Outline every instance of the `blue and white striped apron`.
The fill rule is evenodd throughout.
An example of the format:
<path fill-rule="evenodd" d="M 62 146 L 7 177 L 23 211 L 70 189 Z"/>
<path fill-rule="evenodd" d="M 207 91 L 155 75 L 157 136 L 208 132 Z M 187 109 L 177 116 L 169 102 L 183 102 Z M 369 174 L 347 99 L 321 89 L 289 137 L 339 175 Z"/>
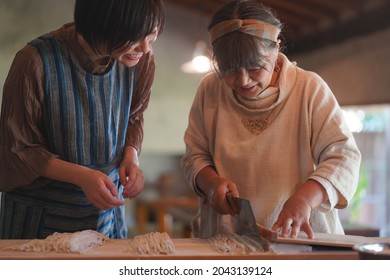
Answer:
<path fill-rule="evenodd" d="M 130 113 L 132 94 L 134 85 L 135 67 L 128 68 L 119 63 L 115 62 L 111 70 L 104 75 L 94 75 L 87 73 L 79 67 L 71 53 L 62 47 L 56 39 L 47 34 L 31 42 L 40 52 L 43 62 L 45 74 L 45 105 L 43 109 L 44 133 L 50 150 L 64 160 L 101 171 L 109 176 L 118 189 L 122 199 L 122 187 L 119 181 L 118 167 L 122 156 Z M 107 210 L 99 210 L 89 203 L 81 189 L 75 185 L 59 182 L 52 182 L 44 187 L 36 190 L 25 190 L 19 189 L 2 195 L 0 226 L 0 238 L 6 239 L 21 238 L 43 238 L 55 232 L 72 232 L 87 229 L 94 229 L 112 238 L 127 238 L 127 228 L 124 217 L 124 206 Z"/>

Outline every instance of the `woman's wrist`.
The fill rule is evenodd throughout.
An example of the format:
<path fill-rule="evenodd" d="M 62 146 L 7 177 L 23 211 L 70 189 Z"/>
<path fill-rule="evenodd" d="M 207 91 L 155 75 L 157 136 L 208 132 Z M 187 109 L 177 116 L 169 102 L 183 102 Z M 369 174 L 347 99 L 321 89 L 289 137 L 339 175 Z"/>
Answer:
<path fill-rule="evenodd" d="M 299 196 L 303 200 L 308 204 L 309 204 L 312 209 L 314 209 L 321 205 L 323 203 L 327 201 L 328 199 L 327 193 L 324 187 L 318 182 L 314 180 L 310 179 L 304 183 L 301 187 L 294 195 L 297 199 Z"/>
<path fill-rule="evenodd" d="M 123 154 L 123 156 L 122 160 L 125 160 L 134 164 L 138 166 L 139 166 L 139 162 L 138 153 L 137 149 L 133 146 L 125 146 Z"/>
<path fill-rule="evenodd" d="M 197 189 L 202 191 L 201 192 L 207 197 L 208 197 L 213 188 L 212 187 L 211 180 L 218 177 L 218 175 L 215 170 L 212 166 L 207 166 L 203 168 L 203 169 L 199 171 L 197 176 L 196 177 L 195 181 Z"/>
<path fill-rule="evenodd" d="M 53 180 L 69 183 L 77 185 L 80 185 L 80 181 L 85 177 L 86 172 L 92 170 L 83 166 L 72 163 L 56 158 L 52 158 L 49 162 L 42 176 L 47 178 Z"/>

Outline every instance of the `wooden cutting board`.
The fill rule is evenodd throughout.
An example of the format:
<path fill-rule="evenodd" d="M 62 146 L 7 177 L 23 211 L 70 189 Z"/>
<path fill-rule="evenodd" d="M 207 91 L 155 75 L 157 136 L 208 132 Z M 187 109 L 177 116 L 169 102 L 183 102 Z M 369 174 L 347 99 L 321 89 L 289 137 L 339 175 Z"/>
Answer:
<path fill-rule="evenodd" d="M 279 243 L 300 244 L 318 246 L 338 247 L 351 248 L 355 245 L 360 244 L 368 243 L 385 242 L 390 242 L 390 237 L 378 237 L 378 238 L 350 235 L 333 234 L 323 233 L 314 233 L 314 239 L 309 239 L 304 232 L 300 232 L 296 238 L 286 237 L 282 237 L 275 232 L 258 224 L 258 228 L 262 236 L 268 240 L 272 242 Z"/>
<path fill-rule="evenodd" d="M 339 247 L 352 248 L 355 244 L 371 243 L 375 242 L 372 238 L 360 236 L 345 235 L 335 234 L 319 233 L 315 233 L 314 239 L 308 239 L 305 233 L 299 233 L 297 238 L 285 237 L 278 236 L 272 241 L 279 243 L 301 244 L 321 246 Z"/>

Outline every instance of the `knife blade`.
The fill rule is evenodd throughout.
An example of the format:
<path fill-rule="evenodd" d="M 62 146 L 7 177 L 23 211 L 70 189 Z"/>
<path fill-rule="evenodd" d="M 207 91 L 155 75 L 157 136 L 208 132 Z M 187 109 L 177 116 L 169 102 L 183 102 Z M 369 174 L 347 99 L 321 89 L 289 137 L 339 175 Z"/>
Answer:
<path fill-rule="evenodd" d="M 257 226 L 257 223 L 249 200 L 237 197 L 234 197 L 230 195 L 227 195 L 228 202 L 236 214 L 233 218 L 233 222 L 232 224 L 233 228 L 233 232 L 240 235 L 244 235 L 261 241 L 261 234 Z"/>

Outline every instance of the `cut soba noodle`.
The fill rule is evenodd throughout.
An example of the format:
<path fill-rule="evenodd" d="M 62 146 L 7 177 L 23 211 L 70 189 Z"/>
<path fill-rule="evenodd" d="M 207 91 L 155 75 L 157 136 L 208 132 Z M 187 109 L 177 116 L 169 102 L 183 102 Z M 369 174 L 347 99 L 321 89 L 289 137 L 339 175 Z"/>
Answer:
<path fill-rule="evenodd" d="M 148 255 L 167 254 L 171 254 L 175 252 L 175 247 L 172 240 L 166 232 L 161 233 L 159 232 L 151 232 L 146 234 L 137 236 L 130 240 L 129 245 L 128 252 L 135 254 Z"/>
<path fill-rule="evenodd" d="M 55 233 L 49 236 L 44 239 L 34 239 L 24 244 L 20 245 L 18 249 L 19 251 L 34 252 L 46 252 L 69 253 L 84 253 L 89 250 L 102 244 L 110 238 L 105 235 L 93 230 L 85 230 L 72 233 Z"/>
<path fill-rule="evenodd" d="M 233 233 L 228 233 L 224 234 L 219 234 L 209 239 L 212 245 L 215 250 L 221 253 L 228 254 L 238 254 L 238 255 L 259 253 L 267 251 L 268 246 L 264 246 L 263 242 L 261 242 L 244 235 L 240 235 Z"/>

